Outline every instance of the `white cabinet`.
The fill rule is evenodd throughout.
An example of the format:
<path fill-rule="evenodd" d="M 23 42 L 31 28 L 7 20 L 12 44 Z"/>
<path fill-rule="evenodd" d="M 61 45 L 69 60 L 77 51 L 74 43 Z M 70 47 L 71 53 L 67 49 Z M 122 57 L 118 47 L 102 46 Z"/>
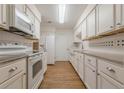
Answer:
<path fill-rule="evenodd" d="M 79 72 L 78 72 L 80 77 L 83 82 L 84 80 L 84 55 L 82 54 L 80 54 L 80 58 L 79 62 L 78 66 L 79 64 L 78 68 L 79 66 Z"/>
<path fill-rule="evenodd" d="M 122 11 L 122 26 L 124 26 L 124 4 L 121 5 Z"/>
<path fill-rule="evenodd" d="M 82 33 L 81 35 L 82 32 L 81 31 L 82 25 L 77 26 L 79 27 L 74 31 L 74 42 L 81 42 L 81 37 Z"/>
<path fill-rule="evenodd" d="M 0 28 L 7 29 L 8 30 L 9 29 L 8 26 L 8 5 L 4 4 L 0 4 Z"/>
<path fill-rule="evenodd" d="M 15 8 L 19 10 L 17 11 L 23 12 L 21 13 L 25 13 L 26 5 L 24 4 L 15 4 Z"/>
<path fill-rule="evenodd" d="M 78 74 L 79 74 L 79 66 L 80 58 L 80 54 L 77 52 L 75 52 L 75 58 L 74 63 L 74 67 Z"/>
<path fill-rule="evenodd" d="M 75 70 L 78 74 L 83 82 L 84 80 L 84 55 L 83 54 L 79 52 L 74 52 L 76 53 L 72 54 L 72 58 L 71 63 L 73 66 Z"/>
<path fill-rule="evenodd" d="M 96 69 L 88 65 L 85 65 L 85 83 L 87 87 L 87 88 L 91 89 L 95 89 L 96 87 Z"/>
<path fill-rule="evenodd" d="M 0 85 L 0 88 L 5 89 L 25 89 L 26 87 L 26 83 L 25 79 L 26 77 L 25 72 L 22 72 L 18 74 L 13 77 Z"/>
<path fill-rule="evenodd" d="M 0 4 L 0 26 L 2 23 L 2 4 Z"/>
<path fill-rule="evenodd" d="M 3 63 L 5 64 L 0 65 L 0 75 L 1 73 L 0 82 L 0 90 L 2 87 L 2 89 L 6 88 L 4 89 L 22 89 L 26 88 L 26 58 L 21 58 L 23 59 L 19 59 L 8 63 Z"/>
<path fill-rule="evenodd" d="M 89 15 L 87 18 L 87 33 L 88 37 L 90 37 L 95 36 L 96 32 L 96 17 L 95 8 Z"/>
<path fill-rule="evenodd" d="M 96 78 L 96 71 L 97 67 L 96 66 L 96 58 L 91 56 L 85 55 L 85 81 L 84 81 L 87 87 L 91 89 L 97 88 L 96 87 L 97 83 L 95 82 L 97 81 Z"/>
<path fill-rule="evenodd" d="M 98 62 L 98 73 L 97 77 L 98 81 L 98 88 L 103 89 L 105 88 L 110 89 L 124 88 L 124 84 L 123 86 L 124 83 L 124 79 L 123 81 L 124 78 L 123 73 L 124 73 L 124 69 L 122 65 L 117 64 L 113 64 L 111 63 L 113 62 L 99 59 L 97 60 Z"/>
<path fill-rule="evenodd" d="M 87 36 L 86 32 L 87 28 L 86 30 L 86 18 L 82 23 L 82 28 L 81 32 L 82 36 L 81 35 L 82 39 L 82 40 L 86 39 L 86 34 Z"/>
<path fill-rule="evenodd" d="M 98 79 L 98 87 L 96 88 L 101 89 L 115 89 L 124 88 L 124 86 L 122 85 L 118 82 L 113 79 L 107 75 L 101 72 L 100 71 L 97 77 Z"/>
<path fill-rule="evenodd" d="M 34 35 L 37 39 L 40 39 L 40 34 L 41 36 L 40 31 L 40 22 L 36 17 L 35 20 L 35 29 L 34 32 L 35 30 Z"/>
<path fill-rule="evenodd" d="M 73 67 L 74 67 L 75 56 L 74 52 L 70 52 L 70 61 Z"/>
<path fill-rule="evenodd" d="M 32 11 L 26 6 L 25 13 L 26 11 L 26 14 L 33 24 L 34 24 L 35 20 L 35 17 Z"/>
<path fill-rule="evenodd" d="M 115 7 L 115 20 L 116 18 L 115 23 L 116 29 L 121 28 L 119 27 L 124 27 L 124 4 L 116 4 Z"/>
<path fill-rule="evenodd" d="M 106 33 L 104 32 L 112 31 L 114 28 L 114 5 L 112 4 L 101 4 L 103 5 L 98 5 L 97 8 L 97 12 L 98 18 L 97 23 L 98 21 L 98 29 L 97 34 Z"/>
<path fill-rule="evenodd" d="M 116 4 L 115 7 L 115 27 L 116 29 L 120 27 L 122 23 L 122 15 L 121 12 L 122 14 L 121 8 L 122 10 L 121 4 Z"/>

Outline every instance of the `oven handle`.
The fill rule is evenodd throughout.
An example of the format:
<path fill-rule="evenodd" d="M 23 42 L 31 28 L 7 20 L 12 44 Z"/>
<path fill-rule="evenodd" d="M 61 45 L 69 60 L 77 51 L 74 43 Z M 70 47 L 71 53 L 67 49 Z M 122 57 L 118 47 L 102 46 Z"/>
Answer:
<path fill-rule="evenodd" d="M 33 64 L 34 64 L 39 61 L 42 61 L 42 58 L 41 58 L 37 60 L 31 59 L 28 60 L 28 63 Z"/>

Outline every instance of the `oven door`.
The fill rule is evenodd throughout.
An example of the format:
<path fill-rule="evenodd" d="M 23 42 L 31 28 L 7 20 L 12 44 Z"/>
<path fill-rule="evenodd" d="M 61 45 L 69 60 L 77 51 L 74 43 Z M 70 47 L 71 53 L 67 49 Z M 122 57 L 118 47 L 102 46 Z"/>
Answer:
<path fill-rule="evenodd" d="M 42 63 L 42 59 L 41 56 L 38 56 L 32 59 L 29 59 L 28 64 L 28 88 L 31 89 L 35 87 L 39 81 L 43 76 L 43 70 L 42 65 L 43 67 Z"/>

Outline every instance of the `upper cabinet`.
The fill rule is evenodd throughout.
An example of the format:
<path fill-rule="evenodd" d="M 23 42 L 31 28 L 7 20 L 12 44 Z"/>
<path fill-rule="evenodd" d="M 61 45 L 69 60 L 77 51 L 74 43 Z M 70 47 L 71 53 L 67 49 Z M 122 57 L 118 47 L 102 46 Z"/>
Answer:
<path fill-rule="evenodd" d="M 40 39 L 40 22 L 36 17 L 35 20 L 35 33 L 34 34 L 37 39 Z"/>
<path fill-rule="evenodd" d="M 31 39 L 39 39 L 40 33 L 40 26 L 41 20 L 40 16 L 41 17 L 40 13 L 37 9 L 35 5 L 19 4 L 20 5 L 16 4 L 14 5 L 13 3 L 13 5 L 9 5 L 10 7 L 9 11 L 10 15 L 9 21 L 10 20 L 9 24 L 10 28 L 9 26 L 11 32 L 27 37 L 29 37 Z"/>
<path fill-rule="evenodd" d="M 74 42 L 81 42 L 81 38 L 82 34 L 81 35 L 82 31 L 82 25 L 80 24 L 76 30 L 74 32 Z"/>
<path fill-rule="evenodd" d="M 122 11 L 121 9 L 122 13 L 122 18 L 121 16 L 122 20 L 122 26 L 124 26 L 124 4 L 122 4 L 121 7 Z"/>
<path fill-rule="evenodd" d="M 95 10 L 94 10 L 88 15 L 87 20 L 87 33 L 88 37 L 90 37 L 95 36 L 96 32 L 96 25 L 95 27 L 96 23 L 95 25 L 96 21 L 95 17 L 96 18 Z"/>
<path fill-rule="evenodd" d="M 40 30 L 41 18 L 41 14 L 40 13 L 34 5 L 29 5 L 31 4 L 27 5 L 26 6 L 26 11 L 25 9 L 26 13 L 26 14 L 33 24 L 34 26 L 34 38 L 39 39 L 40 39 Z"/>
<path fill-rule="evenodd" d="M 97 8 L 97 13 L 98 17 L 97 15 L 98 19 L 97 17 L 98 21 L 97 19 L 98 25 L 97 35 L 98 34 L 99 34 L 114 30 L 114 5 L 110 4 L 101 4 L 103 5 L 98 5 Z"/>
<path fill-rule="evenodd" d="M 35 20 L 35 16 L 31 10 L 26 6 L 25 10 L 26 14 L 31 21 L 33 24 Z"/>
<path fill-rule="evenodd" d="M 81 29 L 82 36 L 82 40 L 84 40 L 85 39 L 87 34 L 86 33 L 86 18 L 82 23 L 82 31 Z"/>
<path fill-rule="evenodd" d="M 15 8 L 19 10 L 20 12 L 25 13 L 26 7 L 26 5 L 24 4 L 15 4 Z"/>
<path fill-rule="evenodd" d="M 0 28 L 7 30 L 9 29 L 8 26 L 8 15 L 7 17 L 8 13 L 8 5 L 4 4 L 0 4 Z"/>
<path fill-rule="evenodd" d="M 115 7 L 115 25 L 116 29 L 118 29 L 124 27 L 124 5 L 122 4 L 116 4 Z"/>

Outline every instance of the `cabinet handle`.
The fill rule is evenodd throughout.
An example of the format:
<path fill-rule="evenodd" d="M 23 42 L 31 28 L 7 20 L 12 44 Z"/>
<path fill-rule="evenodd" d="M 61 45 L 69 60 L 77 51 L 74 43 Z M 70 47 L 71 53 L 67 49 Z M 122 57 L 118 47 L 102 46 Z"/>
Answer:
<path fill-rule="evenodd" d="M 92 60 L 88 59 L 89 62 L 92 62 L 90 61 Z"/>
<path fill-rule="evenodd" d="M 117 25 L 121 25 L 121 23 L 117 23 Z"/>
<path fill-rule="evenodd" d="M 10 69 L 9 72 L 13 72 L 13 71 L 17 70 L 17 67 L 14 67 Z"/>
<path fill-rule="evenodd" d="M 98 76 L 101 74 L 97 73 Z"/>
<path fill-rule="evenodd" d="M 92 70 L 92 72 L 95 72 L 95 70 Z"/>
<path fill-rule="evenodd" d="M 110 67 L 107 67 L 106 69 L 111 72 L 115 73 L 115 70 Z"/>
<path fill-rule="evenodd" d="M 3 22 L 3 24 L 6 24 L 6 22 Z"/>
<path fill-rule="evenodd" d="M 113 26 L 110 26 L 110 28 L 113 28 Z"/>

